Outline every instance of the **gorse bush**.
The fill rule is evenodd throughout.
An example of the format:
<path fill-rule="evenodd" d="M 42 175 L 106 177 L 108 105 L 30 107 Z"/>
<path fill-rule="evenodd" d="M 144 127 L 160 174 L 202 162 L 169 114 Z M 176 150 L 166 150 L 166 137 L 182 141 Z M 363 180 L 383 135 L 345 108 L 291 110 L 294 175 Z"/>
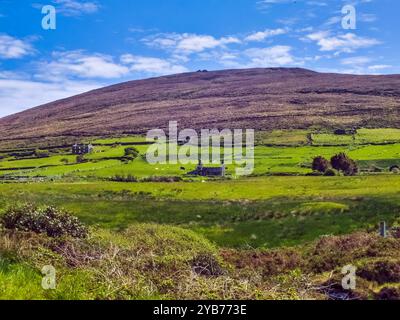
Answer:
<path fill-rule="evenodd" d="M 0 218 L 0 222 L 4 228 L 11 230 L 30 232 L 33 232 L 47 235 L 55 238 L 65 236 L 70 236 L 76 238 L 86 238 L 88 234 L 88 230 L 78 219 L 67 212 L 57 208 L 48 206 L 41 208 L 31 204 L 8 209 L 6 213 Z"/>

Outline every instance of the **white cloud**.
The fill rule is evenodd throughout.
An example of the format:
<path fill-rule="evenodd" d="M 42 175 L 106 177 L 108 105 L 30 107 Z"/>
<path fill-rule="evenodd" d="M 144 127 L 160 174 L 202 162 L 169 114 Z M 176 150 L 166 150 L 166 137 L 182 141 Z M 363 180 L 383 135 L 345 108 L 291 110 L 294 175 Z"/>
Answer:
<path fill-rule="evenodd" d="M 40 77 L 47 79 L 53 78 L 57 79 L 57 78 L 61 79 L 70 77 L 87 78 L 97 78 L 110 79 L 123 77 L 129 73 L 129 69 L 128 67 L 114 62 L 112 57 L 100 54 L 86 54 L 82 51 L 68 51 L 66 52 L 57 52 L 53 53 L 54 61 L 46 62 L 41 64 L 41 69 L 46 71 L 46 73 L 41 73 Z"/>
<path fill-rule="evenodd" d="M 88 1 L 68 0 L 53 0 L 53 1 L 57 6 L 57 11 L 65 15 L 70 16 L 78 16 L 84 14 L 89 14 L 97 12 L 100 8 L 97 2 Z"/>
<path fill-rule="evenodd" d="M 261 0 L 257 2 L 260 4 L 271 4 L 286 3 L 290 2 L 292 0 Z"/>
<path fill-rule="evenodd" d="M 15 113 L 26 109 L 78 94 L 102 87 L 102 84 L 98 83 L 92 83 L 81 81 L 66 81 L 62 83 L 51 83 L 17 79 L 0 79 L 0 117 Z"/>
<path fill-rule="evenodd" d="M 341 24 L 341 22 L 343 18 L 344 17 L 338 16 L 334 16 L 330 18 L 323 24 L 326 26 L 336 25 L 337 24 Z"/>
<path fill-rule="evenodd" d="M 177 49 L 186 52 L 198 52 L 202 51 L 206 49 L 213 48 L 226 45 L 226 44 L 237 43 L 241 43 L 238 39 L 233 37 L 229 37 L 217 39 L 211 36 L 193 35 L 183 38 L 178 44 Z"/>
<path fill-rule="evenodd" d="M 8 35 L 0 35 L 0 58 L 7 59 L 17 59 L 31 54 L 35 51 L 32 46 L 29 42 L 14 38 Z"/>
<path fill-rule="evenodd" d="M 374 22 L 377 20 L 377 16 L 374 14 L 369 14 L 363 13 L 359 15 L 358 18 L 360 21 L 369 23 Z"/>
<path fill-rule="evenodd" d="M 163 75 L 170 74 L 183 73 L 189 70 L 183 66 L 175 64 L 167 60 L 158 58 L 151 57 L 135 56 L 130 54 L 126 54 L 121 57 L 121 62 L 125 65 L 129 66 L 129 70 L 133 72 L 138 72 L 151 74 L 158 75 Z"/>
<path fill-rule="evenodd" d="M 346 58 L 341 60 L 341 64 L 346 65 L 364 65 L 369 63 L 373 60 L 371 58 L 363 56 L 357 56 L 359 57 L 354 57 Z"/>
<path fill-rule="evenodd" d="M 268 38 L 275 36 L 284 34 L 288 32 L 288 31 L 289 30 L 280 28 L 278 29 L 269 29 L 262 31 L 253 33 L 249 35 L 245 38 L 245 41 L 262 41 Z"/>
<path fill-rule="evenodd" d="M 163 59 L 126 54 L 121 56 L 118 63 L 110 56 L 95 53 L 89 54 L 79 51 L 53 52 L 52 61 L 41 62 L 35 65 L 33 80 L 28 74 L 9 71 L 0 71 L 0 117 L 60 99 L 72 96 L 110 84 L 109 79 L 117 79 L 121 81 L 121 78 L 141 74 L 161 75 L 179 73 L 188 71 L 185 67 Z"/>
<path fill-rule="evenodd" d="M 350 33 L 333 36 L 327 31 L 321 31 L 319 32 L 313 33 L 306 36 L 306 40 L 310 40 L 316 42 L 320 48 L 320 51 L 333 51 L 351 53 L 358 49 L 370 47 L 381 43 L 376 39 L 357 36 L 356 34 Z"/>
<path fill-rule="evenodd" d="M 242 42 L 236 37 L 228 37 L 216 38 L 210 35 L 203 35 L 191 34 L 187 33 L 181 34 L 171 33 L 173 34 L 161 34 L 143 39 L 144 42 L 149 46 L 173 51 L 178 52 L 185 54 L 198 53 L 208 49 L 213 49 L 219 47 L 224 47 L 229 44 L 238 44 Z"/>
<path fill-rule="evenodd" d="M 257 1 L 257 6 L 259 10 L 265 11 L 274 5 L 283 4 L 297 5 L 299 1 L 291 0 L 261 0 Z M 324 7 L 328 5 L 326 2 L 322 1 L 306 1 L 305 4 L 311 6 Z"/>
<path fill-rule="evenodd" d="M 388 65 L 372 65 L 368 67 L 369 70 L 374 71 L 378 71 L 391 68 L 394 66 Z"/>
<path fill-rule="evenodd" d="M 261 0 L 257 2 L 257 5 L 260 10 L 265 10 L 269 8 L 271 6 L 277 4 L 293 3 L 293 0 Z"/>
<path fill-rule="evenodd" d="M 291 53 L 292 48 L 288 46 L 275 46 L 267 48 L 254 48 L 246 50 L 245 54 L 250 60 L 247 67 L 275 67 L 295 65 L 301 64 L 301 62 L 297 61 Z"/>
<path fill-rule="evenodd" d="M 182 65 L 175 62 L 175 59 L 166 59 L 128 54 L 121 55 L 118 61 L 112 57 L 107 55 L 96 53 L 88 54 L 81 50 L 76 51 L 54 52 L 52 55 L 53 60 L 38 63 L 38 71 L 35 77 L 40 80 L 56 82 L 68 79 L 119 79 L 133 76 L 139 73 L 147 75 L 163 75 L 187 72 L 189 70 Z"/>
<path fill-rule="evenodd" d="M 329 5 L 325 2 L 319 1 L 307 1 L 306 4 L 312 6 L 325 7 Z"/>

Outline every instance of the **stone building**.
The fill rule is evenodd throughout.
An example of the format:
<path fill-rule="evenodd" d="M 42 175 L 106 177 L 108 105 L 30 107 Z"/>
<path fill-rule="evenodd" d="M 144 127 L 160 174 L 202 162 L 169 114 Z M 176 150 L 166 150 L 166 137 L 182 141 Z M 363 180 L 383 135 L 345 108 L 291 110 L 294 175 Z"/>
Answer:
<path fill-rule="evenodd" d="M 199 163 L 195 170 L 191 172 L 188 173 L 188 175 L 193 175 L 206 177 L 209 176 L 224 177 L 226 169 L 224 164 L 223 163 L 221 167 L 205 167 L 200 160 Z"/>
<path fill-rule="evenodd" d="M 76 144 L 72 146 L 72 153 L 76 155 L 81 155 L 91 153 L 93 150 L 93 145 L 89 144 Z"/>

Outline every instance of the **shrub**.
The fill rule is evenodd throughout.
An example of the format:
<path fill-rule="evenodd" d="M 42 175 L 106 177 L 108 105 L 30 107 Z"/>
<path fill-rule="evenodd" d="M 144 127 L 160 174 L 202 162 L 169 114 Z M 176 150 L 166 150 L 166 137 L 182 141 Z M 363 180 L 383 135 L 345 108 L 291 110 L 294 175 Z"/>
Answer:
<path fill-rule="evenodd" d="M 82 163 L 86 162 L 86 161 L 83 155 L 78 155 L 76 158 L 76 162 L 78 163 Z"/>
<path fill-rule="evenodd" d="M 386 287 L 382 289 L 381 290 L 379 293 L 375 295 L 375 299 L 380 300 L 400 300 L 400 288 L 390 288 Z"/>
<path fill-rule="evenodd" d="M 350 176 L 354 175 L 358 173 L 358 167 L 355 161 L 350 158 L 344 153 L 339 153 L 341 154 L 336 155 L 331 159 L 331 163 L 333 168 L 339 171 L 341 171 L 346 175 Z"/>
<path fill-rule="evenodd" d="M 111 178 L 111 181 L 122 182 L 138 182 L 138 179 L 134 176 L 130 174 L 129 174 L 126 176 L 118 174 Z"/>
<path fill-rule="evenodd" d="M 216 277 L 224 275 L 225 271 L 222 268 L 219 263 L 214 256 L 208 253 L 204 253 L 206 254 L 200 254 L 198 255 L 191 261 L 192 269 L 196 274 L 203 276 L 212 277 Z"/>
<path fill-rule="evenodd" d="M 323 236 L 308 249 L 305 255 L 309 269 L 313 272 L 319 273 L 329 271 L 334 269 L 338 266 L 343 266 L 352 262 L 357 259 L 373 256 L 374 246 L 378 246 L 381 240 L 377 235 L 362 233 L 356 233 L 351 235 L 339 236 Z M 380 246 L 376 251 L 382 254 L 383 250 Z M 395 250 L 394 244 L 390 250 Z"/>
<path fill-rule="evenodd" d="M 139 155 L 139 151 L 136 148 L 132 147 L 128 147 L 130 148 L 125 148 L 125 156 L 133 156 L 133 158 L 135 158 Z"/>
<path fill-rule="evenodd" d="M 132 147 L 128 147 L 130 148 L 125 148 L 124 155 L 121 160 L 125 163 L 128 163 L 134 160 L 138 157 L 140 153 L 139 152 L 136 148 Z"/>
<path fill-rule="evenodd" d="M 149 177 L 142 179 L 142 182 L 159 182 L 167 183 L 180 182 L 184 180 L 181 177 L 177 176 L 170 176 L 172 177 L 164 176 L 151 176 L 153 177 Z"/>
<path fill-rule="evenodd" d="M 67 212 L 57 208 L 48 206 L 41 208 L 31 204 L 28 204 L 23 206 L 8 209 L 6 213 L 0 218 L 0 222 L 6 229 L 19 231 L 39 233 L 40 234 L 46 234 L 50 237 L 55 237 L 70 236 L 76 238 L 86 238 L 88 234 L 88 230 L 78 219 Z"/>
<path fill-rule="evenodd" d="M 49 152 L 45 151 L 37 150 L 35 150 L 35 157 L 40 158 L 46 158 L 50 156 Z"/>
<path fill-rule="evenodd" d="M 372 166 L 370 169 L 370 171 L 377 173 L 380 173 L 384 171 L 385 170 L 381 168 L 376 166 Z"/>
<path fill-rule="evenodd" d="M 400 172 L 400 167 L 396 165 L 392 166 L 389 170 L 391 170 L 389 171 L 395 174 L 399 174 Z"/>
<path fill-rule="evenodd" d="M 316 171 L 312 171 L 314 172 L 308 173 L 307 172 L 306 176 L 319 177 L 317 176 L 321 177 L 319 176 L 324 176 L 324 173 Z"/>
<path fill-rule="evenodd" d="M 316 171 L 324 173 L 329 169 L 330 165 L 329 161 L 323 157 L 319 156 L 319 157 L 314 158 L 312 166 L 312 168 L 315 172 Z"/>
<path fill-rule="evenodd" d="M 336 176 L 337 174 L 337 172 L 333 169 L 328 169 L 324 174 L 324 176 L 330 177 L 332 176 Z"/>
<path fill-rule="evenodd" d="M 382 285 L 386 283 L 400 283 L 400 266 L 397 261 L 391 261 L 383 260 L 381 261 L 377 261 L 371 264 L 371 263 L 361 268 L 357 273 L 358 276 L 369 281 L 373 281 L 378 283 Z"/>

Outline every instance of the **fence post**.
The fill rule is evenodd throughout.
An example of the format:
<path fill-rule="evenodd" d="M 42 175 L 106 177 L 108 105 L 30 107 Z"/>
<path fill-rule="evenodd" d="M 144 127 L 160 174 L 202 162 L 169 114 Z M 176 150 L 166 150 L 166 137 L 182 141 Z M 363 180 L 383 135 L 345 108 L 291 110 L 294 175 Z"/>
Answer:
<path fill-rule="evenodd" d="M 388 237 L 387 236 L 387 228 L 386 221 L 385 223 L 384 221 L 380 223 L 380 236 L 384 238 Z"/>

